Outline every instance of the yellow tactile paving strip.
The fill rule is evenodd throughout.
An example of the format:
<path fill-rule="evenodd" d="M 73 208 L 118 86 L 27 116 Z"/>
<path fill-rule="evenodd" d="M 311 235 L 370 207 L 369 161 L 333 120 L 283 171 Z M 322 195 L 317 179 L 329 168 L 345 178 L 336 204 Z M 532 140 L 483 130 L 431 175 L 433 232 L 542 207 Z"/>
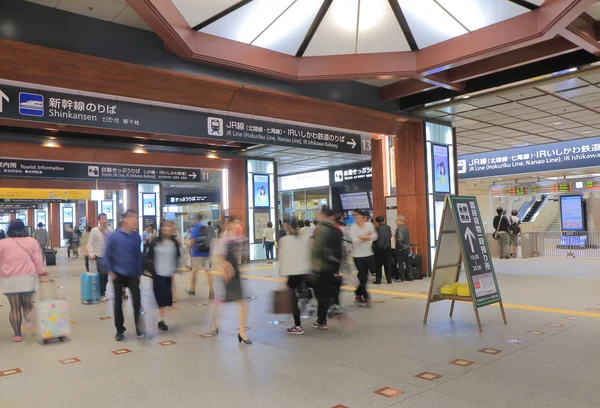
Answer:
<path fill-rule="evenodd" d="M 600 318 L 600 313 L 584 311 L 544 307 L 528 305 L 504 303 L 504 307 L 510 309 L 523 310 L 566 315 L 571 316 L 576 316 L 596 318 Z M 369 288 L 370 293 L 416 298 L 427 299 L 427 295 L 407 292 L 403 292 Z M 276 282 L 284 283 L 285 279 L 280 278 L 245 275 L 242 277 L 249 279 Z M 279 267 L 274 265 L 275 266 L 265 266 L 241 268 L 240 271 L 250 271 L 270 269 L 276 269 Z M 352 291 L 356 288 L 348 286 L 342 286 L 342 289 L 348 291 Z M 498 303 L 491 306 L 495 306 L 498 307 Z"/>

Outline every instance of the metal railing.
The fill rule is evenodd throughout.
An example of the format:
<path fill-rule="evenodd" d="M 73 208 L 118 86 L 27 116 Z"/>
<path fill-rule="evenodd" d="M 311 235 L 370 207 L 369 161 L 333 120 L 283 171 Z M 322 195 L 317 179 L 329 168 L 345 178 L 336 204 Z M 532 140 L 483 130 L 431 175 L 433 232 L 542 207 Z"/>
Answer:
<path fill-rule="evenodd" d="M 535 232 L 522 234 L 521 239 L 521 251 L 524 258 L 539 256 L 554 257 L 568 257 L 581 258 L 600 257 L 600 231 L 577 232 L 559 231 L 548 231 L 544 232 Z"/>

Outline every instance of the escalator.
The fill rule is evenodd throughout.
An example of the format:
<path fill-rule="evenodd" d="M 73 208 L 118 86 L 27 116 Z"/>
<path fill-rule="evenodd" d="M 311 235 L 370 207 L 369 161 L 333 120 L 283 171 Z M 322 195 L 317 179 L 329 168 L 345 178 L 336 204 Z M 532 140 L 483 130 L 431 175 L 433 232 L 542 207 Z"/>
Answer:
<path fill-rule="evenodd" d="M 541 195 L 540 199 L 536 201 L 535 201 L 522 220 L 523 223 L 530 222 L 532 221 L 536 214 L 538 212 L 545 201 L 547 197 L 546 195 Z"/>

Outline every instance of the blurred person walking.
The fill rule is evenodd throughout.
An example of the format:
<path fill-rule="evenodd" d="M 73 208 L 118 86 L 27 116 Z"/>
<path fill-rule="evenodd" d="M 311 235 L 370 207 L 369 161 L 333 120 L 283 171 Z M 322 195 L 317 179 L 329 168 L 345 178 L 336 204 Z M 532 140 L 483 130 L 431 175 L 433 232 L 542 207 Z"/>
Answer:
<path fill-rule="evenodd" d="M 319 223 L 312 238 L 314 239 L 311 246 L 311 266 L 316 278 L 315 289 L 318 302 L 318 320 L 312 325 L 314 329 L 327 330 L 327 317 L 333 294 L 333 290 L 335 283 L 335 279 L 339 272 L 343 254 L 342 249 L 342 243 L 343 233 L 339 227 L 335 224 L 335 215 L 333 211 L 324 205 L 319 214 Z"/>
<path fill-rule="evenodd" d="M 377 226 L 375 227 L 378 236 L 377 240 L 374 241 L 373 246 L 376 264 L 376 279 L 375 284 L 381 284 L 382 274 L 382 266 L 384 270 L 388 285 L 392 283 L 393 263 L 393 256 L 391 243 L 392 239 L 392 234 L 391 227 L 385 223 L 385 218 L 379 215 L 376 219 Z"/>
<path fill-rule="evenodd" d="M 496 210 L 497 214 L 493 220 L 493 227 L 495 230 L 493 234 L 493 238 L 499 241 L 500 247 L 500 259 L 509 259 L 510 245 L 510 236 L 511 232 L 510 227 L 510 223 L 504 212 L 503 207 L 498 207 Z"/>
<path fill-rule="evenodd" d="M 95 261 L 100 282 L 100 301 L 107 302 L 106 291 L 108 280 L 108 272 L 105 268 L 104 261 L 106 245 L 108 239 L 113 232 L 112 228 L 108 227 L 107 215 L 101 212 L 98 216 L 98 226 L 93 228 L 90 232 L 87 246 L 88 256 L 90 261 Z"/>
<path fill-rule="evenodd" d="M 272 264 L 274 257 L 274 251 L 273 251 L 275 243 L 275 231 L 273 225 L 271 221 L 267 222 L 267 226 L 263 232 L 262 236 L 265 250 L 266 254 L 267 264 Z"/>
<path fill-rule="evenodd" d="M 407 262 L 410 251 L 410 236 L 409 231 L 405 223 L 405 216 L 398 216 L 396 220 L 397 228 L 395 234 L 396 247 L 395 250 L 395 280 L 401 282 L 406 280 L 413 281 L 414 277 L 412 274 L 412 269 L 408 267 Z"/>
<path fill-rule="evenodd" d="M 210 255 L 211 244 L 216 235 L 215 231 L 212 227 L 202 222 L 203 215 L 197 214 L 197 222 L 190 231 L 190 238 L 187 244 L 191 249 L 191 266 L 192 268 L 190 280 L 190 284 L 186 292 L 191 295 L 195 295 L 195 291 L 197 283 L 197 272 L 206 272 L 209 289 L 209 299 L 214 299 L 214 280 L 211 272 Z"/>
<path fill-rule="evenodd" d="M 166 314 L 167 308 L 172 306 L 173 302 L 173 278 L 178 268 L 180 255 L 180 246 L 175 234 L 175 226 L 171 221 L 166 221 L 161 224 L 157 238 L 149 242 L 148 246 L 147 259 L 150 260 L 154 270 L 153 283 L 154 295 L 159 308 L 159 316 L 158 329 L 162 331 L 168 331 L 168 327 L 164 320 Z"/>
<path fill-rule="evenodd" d="M 80 242 L 81 233 L 79 229 L 75 228 L 72 233 L 70 243 L 73 256 L 76 260 L 79 256 L 79 252 Z"/>
<path fill-rule="evenodd" d="M 517 258 L 518 243 L 521 232 L 522 223 L 518 215 L 518 210 L 512 210 L 509 218 L 510 238 L 510 255 L 509 257 L 513 258 Z"/>
<path fill-rule="evenodd" d="M 234 216 L 230 216 L 229 220 L 226 224 L 224 233 L 222 237 L 217 243 L 214 248 L 215 259 L 217 263 L 217 267 L 222 271 L 225 284 L 225 295 L 223 301 L 227 303 L 234 302 L 238 303 L 240 308 L 239 313 L 239 325 L 238 342 L 246 344 L 252 344 L 252 341 L 247 338 L 245 331 L 248 313 L 248 304 L 244 299 L 241 281 L 239 265 L 237 261 L 238 254 L 241 253 L 241 246 L 244 238 L 239 236 L 237 228 L 239 222 Z M 215 304 L 212 321 L 211 329 L 214 334 L 218 334 L 217 306 Z"/>
<path fill-rule="evenodd" d="M 145 340 L 149 337 L 145 332 L 143 318 L 140 313 L 141 309 L 140 279 L 143 273 L 141 250 L 141 238 L 136 230 L 138 219 L 136 211 L 129 209 L 123 215 L 120 226 L 107 240 L 104 260 L 105 268 L 113 282 L 115 290 L 114 313 L 116 332 L 115 341 L 123 341 L 125 332 L 122 300 L 124 288 L 129 288 L 132 298 L 137 336 L 139 340 Z"/>
<path fill-rule="evenodd" d="M 363 210 L 357 209 L 353 213 L 356 223 L 350 227 L 350 234 L 353 244 L 353 254 L 355 266 L 358 270 L 358 277 L 359 283 L 355 292 L 355 301 L 359 304 L 370 306 L 370 299 L 367 290 L 367 285 L 369 272 L 375 275 L 375 262 L 374 253 L 372 247 L 372 243 L 379 237 L 372 223 L 368 221 L 370 215 Z"/>
<path fill-rule="evenodd" d="M 19 342 L 23 341 L 22 332 L 22 319 L 24 314 L 27 328 L 33 330 L 33 316 L 34 312 L 32 298 L 37 286 L 37 281 L 48 282 L 47 274 L 41 259 L 39 241 L 28 236 L 28 232 L 23 222 L 19 219 L 10 222 L 7 233 L 8 238 L 0 241 L 0 288 L 7 297 L 10 305 L 9 320 L 14 333 L 14 341 Z"/>
<path fill-rule="evenodd" d="M 279 274 L 287 278 L 287 285 L 291 292 L 292 312 L 294 320 L 294 326 L 288 329 L 286 333 L 294 335 L 303 335 L 304 333 L 301 322 L 298 302 L 297 289 L 304 283 L 310 286 L 309 280 L 312 275 L 310 258 L 311 256 L 311 244 L 310 237 L 306 234 L 301 234 L 298 223 L 294 218 L 289 222 L 285 223 L 286 227 L 286 235 L 279 240 Z"/>
<path fill-rule="evenodd" d="M 92 227 L 89 225 L 87 225 L 84 230 L 80 241 L 80 244 L 84 257 L 86 272 L 88 273 L 90 272 L 89 265 L 89 254 L 87 249 L 87 245 L 89 241 L 90 231 L 91 233 Z"/>
<path fill-rule="evenodd" d="M 42 260 L 45 264 L 45 258 L 44 254 L 46 249 L 48 245 L 48 231 L 44 228 L 44 224 L 41 222 L 38 223 L 38 228 L 36 229 L 34 233 L 34 237 L 38 244 L 41 250 L 41 254 Z"/>

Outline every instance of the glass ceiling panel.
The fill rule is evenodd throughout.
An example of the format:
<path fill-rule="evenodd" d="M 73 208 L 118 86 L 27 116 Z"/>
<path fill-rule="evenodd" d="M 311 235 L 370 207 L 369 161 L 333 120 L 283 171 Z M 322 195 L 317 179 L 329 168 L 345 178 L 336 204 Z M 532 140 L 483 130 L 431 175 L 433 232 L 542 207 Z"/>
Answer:
<path fill-rule="evenodd" d="M 529 10 L 516 4 L 506 0 L 462 0 L 458 2 L 455 0 L 438 0 L 438 3 L 443 7 L 471 31 L 479 29 L 522 14 L 528 12 Z"/>
<path fill-rule="evenodd" d="M 174 4 L 182 15 L 190 25 L 192 27 L 203 22 L 226 9 L 238 2 L 240 0 L 203 0 L 199 1 L 197 0 L 173 0 Z"/>
<path fill-rule="evenodd" d="M 432 0 L 397 0 L 405 16 L 419 48 L 423 48 L 461 35 L 468 32 L 437 4 Z"/>
<path fill-rule="evenodd" d="M 307 56 L 330 55 L 353 54 L 356 52 L 356 36 L 358 13 L 358 0 L 334 0 L 308 47 L 304 55 Z"/>
<path fill-rule="evenodd" d="M 249 44 L 253 41 L 289 7 L 293 2 L 293 0 L 255 0 L 218 20 L 201 30 L 203 32 L 217 36 Z"/>
<path fill-rule="evenodd" d="M 410 51 L 410 48 L 398 23 L 392 9 L 387 0 L 361 0 L 360 5 L 358 45 L 358 53 L 396 52 L 399 51 Z"/>
<path fill-rule="evenodd" d="M 315 18 L 324 0 L 297 0 L 294 4 L 280 17 L 258 37 L 256 41 L 251 44 L 291 55 L 295 55 L 304 38 Z"/>

